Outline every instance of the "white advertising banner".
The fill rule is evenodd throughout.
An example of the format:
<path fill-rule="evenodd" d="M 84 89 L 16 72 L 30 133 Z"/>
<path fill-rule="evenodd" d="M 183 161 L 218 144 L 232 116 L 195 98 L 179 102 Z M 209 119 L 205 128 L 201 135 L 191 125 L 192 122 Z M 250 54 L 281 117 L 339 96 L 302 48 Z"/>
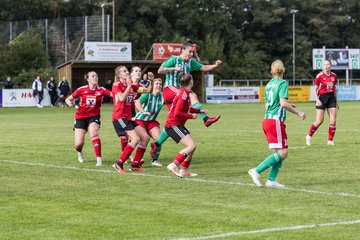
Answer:
<path fill-rule="evenodd" d="M 131 42 L 85 42 L 84 45 L 84 49 L 85 61 L 132 61 L 132 46 Z"/>
<path fill-rule="evenodd" d="M 206 88 L 206 102 L 209 103 L 227 103 L 248 102 L 259 102 L 259 87 L 210 87 Z"/>
<path fill-rule="evenodd" d="M 35 107 L 38 101 L 37 97 L 33 96 L 33 90 L 31 89 L 3 89 L 2 92 L 2 106 L 5 107 Z M 50 97 L 47 90 L 45 88 L 44 93 L 44 98 L 41 103 L 42 106 L 50 106 Z"/>

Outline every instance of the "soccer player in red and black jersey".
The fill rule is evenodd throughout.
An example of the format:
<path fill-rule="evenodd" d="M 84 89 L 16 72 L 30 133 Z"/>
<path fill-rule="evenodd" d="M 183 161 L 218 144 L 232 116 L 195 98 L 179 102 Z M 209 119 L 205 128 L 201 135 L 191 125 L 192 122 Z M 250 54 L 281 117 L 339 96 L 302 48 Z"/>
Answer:
<path fill-rule="evenodd" d="M 325 60 L 323 64 L 323 70 L 316 77 L 314 81 L 314 94 L 316 101 L 316 119 L 310 128 L 308 135 L 306 137 L 306 144 L 311 146 L 311 139 L 313 135 L 323 122 L 324 118 L 325 111 L 326 109 L 329 116 L 330 123 L 329 125 L 328 136 L 328 145 L 334 145 L 333 139 L 335 134 L 336 128 L 336 118 L 338 106 L 336 96 L 336 91 L 337 75 L 331 71 L 331 63 L 329 60 Z"/>
<path fill-rule="evenodd" d="M 119 137 L 123 136 L 124 132 L 125 132 L 130 141 L 127 144 L 117 162 L 112 165 L 119 173 L 125 174 L 123 167 L 124 162 L 128 159 L 135 148 L 138 145 L 137 149 L 130 168 L 131 171 L 144 171 L 140 167 L 142 158 L 146 149 L 146 145 L 143 145 L 139 136 L 134 129 L 138 126 L 132 119 L 132 105 L 136 97 L 136 93 L 141 91 L 144 89 L 131 84 L 133 83 L 128 70 L 125 66 L 120 66 L 115 69 L 115 79 L 112 90 L 113 96 L 113 100 L 114 108 L 112 118 L 113 124 L 116 132 Z"/>
<path fill-rule="evenodd" d="M 74 106 L 74 100 L 79 97 L 81 100 L 78 108 L 75 114 L 75 125 L 74 123 L 75 141 L 74 147 L 78 153 L 78 161 L 83 164 L 84 160 L 82 153 L 82 147 L 83 149 L 85 135 L 88 129 L 90 135 L 96 156 L 97 160 L 96 166 L 102 166 L 101 149 L 101 143 L 99 135 L 100 124 L 100 109 L 102 101 L 104 96 L 112 97 L 112 92 L 102 87 L 98 87 L 98 76 L 96 72 L 93 71 L 86 73 L 85 78 L 88 83 L 88 85 L 80 87 L 71 94 L 65 101 L 68 106 Z"/>
<path fill-rule="evenodd" d="M 190 93 L 194 83 L 192 77 L 193 76 L 189 73 L 183 75 L 180 79 L 180 83 L 181 87 L 178 92 L 174 99 L 167 118 L 165 125 L 165 131 L 176 143 L 180 143 L 186 147 L 180 151 L 173 162 L 167 166 L 167 169 L 174 174 L 179 177 L 183 177 L 185 176 L 190 177 L 197 176 L 197 174 L 191 173 L 188 170 L 193 154 L 196 148 L 196 145 L 189 131 L 185 128 L 185 124 L 188 119 L 196 119 L 199 113 L 207 114 L 207 109 L 191 108 Z M 182 170 L 178 171 L 178 167 L 181 163 L 181 169 Z"/>
<path fill-rule="evenodd" d="M 130 92 L 129 95 L 133 95 L 135 101 L 137 99 L 145 92 L 149 92 L 149 87 L 144 87 L 144 86 L 140 84 L 141 76 L 141 68 L 138 66 L 133 66 L 130 71 L 130 77 L 132 81 L 132 86 L 135 90 Z M 128 142 L 128 139 L 126 134 L 125 131 L 123 133 L 119 135 L 122 150 L 123 152 Z M 134 101 L 131 104 L 133 121 L 135 117 L 136 113 Z M 131 157 L 130 155 L 130 159 L 133 159 L 132 155 Z"/>

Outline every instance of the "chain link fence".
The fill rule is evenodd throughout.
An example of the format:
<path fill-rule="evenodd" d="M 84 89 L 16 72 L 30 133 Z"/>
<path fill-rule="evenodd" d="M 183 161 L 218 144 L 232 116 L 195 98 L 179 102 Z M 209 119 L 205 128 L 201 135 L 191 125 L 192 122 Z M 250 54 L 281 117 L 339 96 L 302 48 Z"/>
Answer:
<path fill-rule="evenodd" d="M 75 59 L 80 60 L 84 59 L 83 49 L 84 41 L 109 41 L 110 29 L 110 16 L 94 15 L 96 16 L 90 16 L 76 17 L 53 19 L 33 20 L 6 22 L 0 22 L 0 44 L 5 45 L 16 38 L 20 34 L 32 28 L 37 32 L 42 35 L 44 40 L 43 42 L 48 55 L 53 66 L 57 66 Z"/>

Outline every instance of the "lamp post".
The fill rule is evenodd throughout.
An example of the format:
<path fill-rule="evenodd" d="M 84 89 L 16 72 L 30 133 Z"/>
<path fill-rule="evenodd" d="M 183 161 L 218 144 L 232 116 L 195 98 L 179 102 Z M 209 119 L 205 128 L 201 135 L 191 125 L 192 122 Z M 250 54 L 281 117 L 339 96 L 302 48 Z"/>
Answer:
<path fill-rule="evenodd" d="M 295 70 L 295 65 L 296 67 L 295 60 L 295 14 L 299 11 L 297 10 L 293 9 L 289 12 L 292 14 L 293 18 L 293 24 L 292 28 L 293 38 L 293 61 L 292 59 L 293 65 L 293 85 L 295 85 L 295 77 L 296 79 Z"/>
<path fill-rule="evenodd" d="M 113 37 L 113 43 L 115 40 L 115 0 L 111 1 L 113 2 L 106 2 L 101 4 L 102 12 L 102 38 L 104 42 L 104 21 L 105 23 L 104 14 L 104 7 L 107 6 L 112 6 L 112 30 L 113 34 L 112 39 Z"/>

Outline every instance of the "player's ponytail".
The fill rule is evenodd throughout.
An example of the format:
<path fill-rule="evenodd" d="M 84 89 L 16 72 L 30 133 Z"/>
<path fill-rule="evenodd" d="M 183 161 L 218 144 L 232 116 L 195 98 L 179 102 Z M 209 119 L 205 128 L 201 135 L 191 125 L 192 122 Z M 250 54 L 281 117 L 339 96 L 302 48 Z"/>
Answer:
<path fill-rule="evenodd" d="M 270 73 L 275 77 L 281 77 L 282 79 L 284 72 L 285 74 L 285 69 L 284 65 L 282 61 L 278 59 L 279 60 L 275 60 L 271 65 L 271 71 Z"/>

